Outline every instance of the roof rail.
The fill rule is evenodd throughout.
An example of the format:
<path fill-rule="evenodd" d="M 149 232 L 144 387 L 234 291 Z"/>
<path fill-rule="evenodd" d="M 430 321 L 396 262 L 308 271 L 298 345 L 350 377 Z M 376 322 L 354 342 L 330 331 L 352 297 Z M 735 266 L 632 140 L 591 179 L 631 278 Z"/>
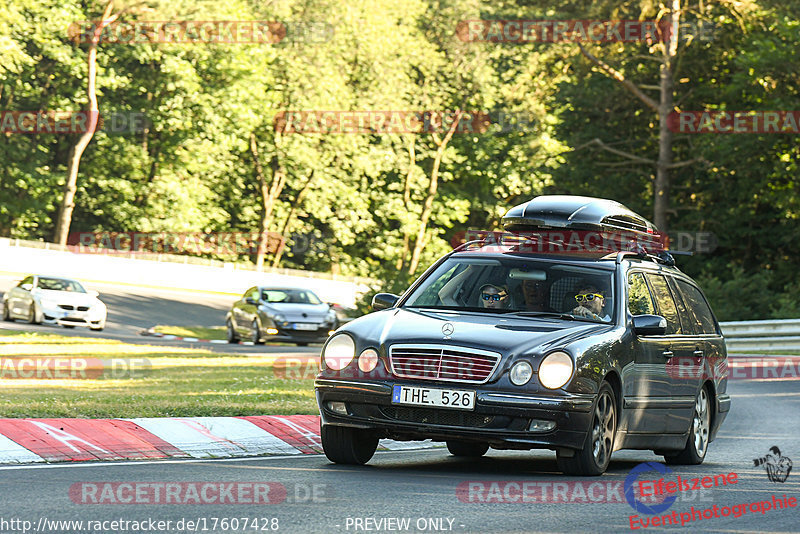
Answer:
<path fill-rule="evenodd" d="M 625 257 L 630 256 L 638 259 L 651 261 L 669 266 L 674 266 L 676 262 L 669 251 L 662 251 L 657 255 L 646 253 L 642 248 L 638 251 L 623 251 L 606 255 L 601 259 L 615 259 L 615 264 L 620 264 Z"/>
<path fill-rule="evenodd" d="M 458 252 L 464 250 L 470 246 L 474 245 L 485 244 L 487 240 L 483 239 L 480 239 L 476 240 L 472 240 L 464 243 L 454 248 L 452 252 Z"/>

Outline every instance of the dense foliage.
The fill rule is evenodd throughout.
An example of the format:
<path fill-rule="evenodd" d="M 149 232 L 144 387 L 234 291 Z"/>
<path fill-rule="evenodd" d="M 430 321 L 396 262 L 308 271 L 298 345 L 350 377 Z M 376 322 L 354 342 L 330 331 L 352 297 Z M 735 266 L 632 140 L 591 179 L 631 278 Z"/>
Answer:
<path fill-rule="evenodd" d="M 371 277 L 384 281 L 386 289 L 398 291 L 448 248 L 454 236 L 468 228 L 496 229 L 504 211 L 538 194 L 567 193 L 613 198 L 650 217 L 653 212 L 653 190 L 660 139 L 658 115 L 589 57 L 610 65 L 642 91 L 658 101 L 660 54 L 653 43 L 592 43 L 583 54 L 574 42 L 513 44 L 466 42 L 455 35 L 459 21 L 481 19 L 657 19 L 674 0 L 493 2 L 477 0 L 281 0 L 275 1 L 154 0 L 113 4 L 120 21 L 283 21 L 287 35 L 278 43 L 100 43 L 97 48 L 97 92 L 100 114 L 143 113 L 148 125 L 133 132 L 97 131 L 81 159 L 71 231 L 281 232 L 289 246 L 279 257 L 267 252 L 264 264 Z M 679 259 L 679 267 L 701 280 L 721 320 L 800 316 L 800 284 L 795 271 L 800 254 L 800 148 L 796 134 L 676 134 L 672 142 L 672 168 L 668 217 L 669 230 L 714 233 L 720 245 L 713 253 Z M 682 29 L 673 74 L 675 105 L 684 110 L 795 110 L 800 99 L 800 9 L 795 2 L 709 0 L 680 2 Z M 99 20 L 108 0 L 6 0 L 0 8 L 0 111 L 82 110 L 87 106 L 87 45 L 67 30 L 72 22 Z M 0 133 L 0 236 L 53 240 L 71 149 L 79 135 Z M 282 131 L 274 117 L 286 110 L 476 110 L 510 122 L 472 133 L 301 134 Z M 255 253 L 239 260 L 257 261 Z"/>

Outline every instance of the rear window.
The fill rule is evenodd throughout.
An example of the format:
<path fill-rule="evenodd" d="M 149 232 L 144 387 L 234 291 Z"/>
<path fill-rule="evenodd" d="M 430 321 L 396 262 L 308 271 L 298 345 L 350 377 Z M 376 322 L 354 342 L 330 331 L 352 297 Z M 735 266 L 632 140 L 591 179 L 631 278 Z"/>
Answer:
<path fill-rule="evenodd" d="M 698 333 L 707 334 L 717 334 L 716 324 L 710 308 L 702 294 L 697 288 L 690 284 L 681 280 L 677 280 L 677 284 L 689 308 L 689 315 L 695 322 L 695 329 Z"/>

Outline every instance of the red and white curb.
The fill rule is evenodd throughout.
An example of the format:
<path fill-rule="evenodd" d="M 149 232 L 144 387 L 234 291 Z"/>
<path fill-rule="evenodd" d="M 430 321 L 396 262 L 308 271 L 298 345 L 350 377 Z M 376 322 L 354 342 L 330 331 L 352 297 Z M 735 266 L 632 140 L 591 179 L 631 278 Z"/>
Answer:
<path fill-rule="evenodd" d="M 220 458 L 271 455 L 289 455 L 318 454 L 322 452 L 319 416 L 309 415 L 275 416 L 105 419 L 0 419 L 0 463 L 8 464 L 77 461 L 182 458 Z M 436 446 L 429 441 L 401 442 L 386 439 L 379 442 L 382 450 L 396 450 L 430 448 Z"/>
<path fill-rule="evenodd" d="M 147 329 L 139 332 L 140 335 L 160 338 L 165 340 L 169 340 L 189 342 L 209 343 L 216 344 L 228 344 L 227 340 L 214 340 L 191 337 L 185 337 L 155 332 L 153 328 Z M 243 341 L 239 341 L 238 344 L 249 345 L 255 345 L 251 342 Z"/>

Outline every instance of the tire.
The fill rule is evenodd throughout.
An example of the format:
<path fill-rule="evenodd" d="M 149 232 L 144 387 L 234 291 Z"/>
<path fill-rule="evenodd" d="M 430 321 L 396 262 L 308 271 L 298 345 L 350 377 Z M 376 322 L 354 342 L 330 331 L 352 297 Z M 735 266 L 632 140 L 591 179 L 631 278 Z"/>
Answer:
<path fill-rule="evenodd" d="M 257 319 L 254 319 L 251 326 L 251 340 L 254 345 L 261 345 L 265 343 L 261 339 L 261 331 Z"/>
<path fill-rule="evenodd" d="M 607 382 L 603 382 L 598 393 L 592 412 L 592 420 L 585 441 L 581 450 L 576 452 L 570 458 L 558 451 L 557 456 L 558 467 L 567 475 L 591 476 L 598 476 L 605 472 L 608 466 L 613 449 L 617 425 L 617 406 L 614 391 Z"/>
<path fill-rule="evenodd" d="M 8 307 L 9 307 L 8 303 L 4 301 L 3 306 L 3 312 L 2 317 L 3 321 L 12 322 L 14 322 L 14 320 L 10 315 Z"/>
<path fill-rule="evenodd" d="M 234 344 L 239 342 L 239 337 L 236 333 L 235 329 L 233 326 L 231 319 L 226 319 L 226 339 L 229 344 Z"/>
<path fill-rule="evenodd" d="M 356 465 L 364 465 L 371 459 L 377 449 L 378 439 L 374 434 L 366 430 L 328 425 L 323 425 L 321 431 L 321 438 L 323 449 L 327 458 L 334 463 Z"/>
<path fill-rule="evenodd" d="M 447 449 L 453 456 L 460 457 L 464 457 L 479 458 L 486 454 L 489 448 L 488 443 L 479 443 L 447 440 Z"/>
<path fill-rule="evenodd" d="M 703 386 L 697 396 L 690 430 L 686 445 L 683 450 L 677 453 L 668 454 L 664 454 L 665 462 L 670 465 L 698 465 L 703 462 L 708 450 L 710 432 L 711 410 L 711 402 L 712 398 L 705 385 Z"/>
<path fill-rule="evenodd" d="M 27 318 L 26 321 L 28 324 L 39 324 L 40 322 L 41 321 L 37 321 L 37 315 L 36 304 L 34 303 L 29 309 L 29 313 Z"/>

